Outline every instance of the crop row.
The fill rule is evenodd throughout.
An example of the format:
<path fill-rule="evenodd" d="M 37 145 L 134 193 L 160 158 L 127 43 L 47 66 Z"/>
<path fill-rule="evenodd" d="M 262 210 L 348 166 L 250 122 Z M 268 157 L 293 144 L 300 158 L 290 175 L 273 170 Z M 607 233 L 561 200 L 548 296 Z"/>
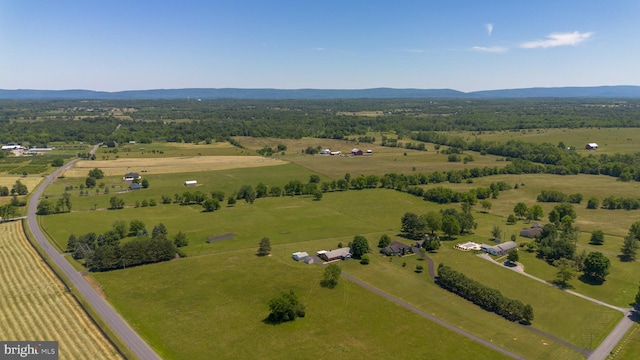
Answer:
<path fill-rule="evenodd" d="M 60 358 L 71 359 L 116 359 L 120 357 L 115 349 L 108 341 L 60 281 L 47 266 L 27 241 L 19 222 L 0 224 L 0 324 L 0 339 L 30 341 L 59 341 Z"/>

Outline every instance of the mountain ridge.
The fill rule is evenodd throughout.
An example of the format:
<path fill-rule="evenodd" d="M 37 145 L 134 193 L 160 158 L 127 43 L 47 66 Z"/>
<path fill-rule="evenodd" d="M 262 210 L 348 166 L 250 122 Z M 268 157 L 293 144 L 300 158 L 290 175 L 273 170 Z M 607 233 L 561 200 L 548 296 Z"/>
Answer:
<path fill-rule="evenodd" d="M 299 89 L 253 88 L 192 88 L 170 89 L 131 90 L 111 92 L 79 89 L 57 90 L 44 90 L 22 89 L 10 90 L 0 89 L 0 99 L 9 100 L 141 100 L 164 99 L 270 99 L 279 100 L 283 99 L 302 100 L 345 99 L 439 98 L 458 99 L 496 99 L 519 98 L 640 98 L 640 86 L 624 85 L 609 86 L 563 87 L 541 87 L 487 90 L 467 92 L 449 89 L 390 88 L 386 87 L 363 89 L 315 89 L 309 88 Z"/>

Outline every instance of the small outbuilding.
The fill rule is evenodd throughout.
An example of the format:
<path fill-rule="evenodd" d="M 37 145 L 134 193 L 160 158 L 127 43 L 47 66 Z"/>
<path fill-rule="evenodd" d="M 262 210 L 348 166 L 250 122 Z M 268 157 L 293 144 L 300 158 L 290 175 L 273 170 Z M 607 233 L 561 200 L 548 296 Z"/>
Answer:
<path fill-rule="evenodd" d="M 184 181 L 184 186 L 188 187 L 193 186 L 197 186 L 197 181 L 195 180 Z"/>
<path fill-rule="evenodd" d="M 130 190 L 140 190 L 142 187 L 140 183 L 131 183 L 129 187 Z"/>
<path fill-rule="evenodd" d="M 588 143 L 587 145 L 586 143 L 585 149 L 590 150 L 597 150 L 598 148 L 598 144 L 596 143 Z"/>
<path fill-rule="evenodd" d="M 308 257 L 309 257 L 308 253 L 306 252 L 295 252 L 293 253 L 292 254 L 292 258 L 296 261 L 302 261 Z"/>
<path fill-rule="evenodd" d="M 351 154 L 354 155 L 363 155 L 363 151 L 361 149 L 355 148 L 353 150 L 352 148 Z"/>
<path fill-rule="evenodd" d="M 331 154 L 331 150 L 329 149 L 323 149 L 319 152 L 322 154 Z"/>

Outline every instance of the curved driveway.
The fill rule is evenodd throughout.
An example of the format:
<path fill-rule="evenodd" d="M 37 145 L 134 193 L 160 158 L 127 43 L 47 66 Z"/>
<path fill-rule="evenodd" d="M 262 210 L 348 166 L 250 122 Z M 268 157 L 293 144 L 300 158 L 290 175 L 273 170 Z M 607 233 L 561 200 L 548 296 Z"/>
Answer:
<path fill-rule="evenodd" d="M 157 353 L 149 346 L 144 341 L 120 316 L 85 280 L 79 272 L 55 249 L 49 243 L 40 229 L 37 221 L 36 212 L 38 201 L 44 190 L 51 183 L 63 172 L 74 164 L 78 160 L 74 160 L 49 175 L 32 194 L 28 206 L 28 226 L 35 239 L 44 250 L 49 258 L 62 270 L 73 285 L 82 295 L 99 316 L 105 321 L 127 346 L 129 351 L 133 353 L 139 358 L 144 360 L 151 359 L 160 359 Z"/>

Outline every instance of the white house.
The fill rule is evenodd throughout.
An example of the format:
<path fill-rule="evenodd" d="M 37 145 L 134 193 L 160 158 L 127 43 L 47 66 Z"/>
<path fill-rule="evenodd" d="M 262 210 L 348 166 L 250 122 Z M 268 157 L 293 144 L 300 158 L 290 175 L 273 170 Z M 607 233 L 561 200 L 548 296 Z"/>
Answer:
<path fill-rule="evenodd" d="M 497 245 L 492 246 L 484 244 L 481 245 L 481 249 L 486 252 L 492 255 L 496 256 L 500 256 L 504 255 L 508 253 L 512 250 L 517 248 L 517 243 L 513 241 L 506 241 L 508 242 L 501 243 Z"/>
<path fill-rule="evenodd" d="M 594 150 L 598 149 L 598 144 L 596 143 L 588 143 L 585 147 L 585 149 L 590 150 Z"/>
<path fill-rule="evenodd" d="M 141 177 L 138 173 L 129 172 L 131 173 L 126 173 L 123 178 L 125 182 L 126 181 L 131 181 L 142 178 Z"/>
<path fill-rule="evenodd" d="M 197 186 L 197 181 L 195 180 L 184 181 L 184 186 Z"/>
<path fill-rule="evenodd" d="M 323 149 L 319 152 L 322 154 L 331 154 L 331 150 L 329 149 Z"/>
<path fill-rule="evenodd" d="M 329 153 L 331 154 L 329 155 L 341 155 L 341 151 L 333 151 Z"/>

